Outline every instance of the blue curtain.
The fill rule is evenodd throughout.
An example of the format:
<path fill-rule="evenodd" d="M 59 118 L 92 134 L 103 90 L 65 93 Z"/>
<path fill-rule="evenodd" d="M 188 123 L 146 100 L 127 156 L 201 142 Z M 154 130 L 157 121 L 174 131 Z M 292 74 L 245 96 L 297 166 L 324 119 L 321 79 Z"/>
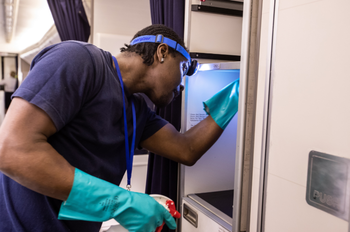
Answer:
<path fill-rule="evenodd" d="M 151 16 L 152 24 L 162 24 L 171 28 L 183 39 L 184 31 L 184 12 L 185 0 L 150 0 Z"/>
<path fill-rule="evenodd" d="M 54 20 L 57 30 L 62 41 L 71 40 L 76 40 L 86 42 L 88 41 L 90 34 L 90 27 L 83 5 L 82 0 L 47 0 L 48 4 Z"/>
<path fill-rule="evenodd" d="M 173 199 L 177 206 L 177 183 L 178 163 L 163 157 L 150 153 L 149 155 L 148 170 L 146 186 L 146 193 L 151 194 L 161 194 Z M 185 0 L 150 0 L 151 16 L 152 24 L 162 24 L 172 28 L 183 40 L 184 28 L 184 12 Z M 170 104 L 167 107 L 156 110 L 157 114 L 165 119 L 173 125 L 179 131 L 181 127 L 181 94 Z M 170 231 L 165 225 L 162 232 Z"/>

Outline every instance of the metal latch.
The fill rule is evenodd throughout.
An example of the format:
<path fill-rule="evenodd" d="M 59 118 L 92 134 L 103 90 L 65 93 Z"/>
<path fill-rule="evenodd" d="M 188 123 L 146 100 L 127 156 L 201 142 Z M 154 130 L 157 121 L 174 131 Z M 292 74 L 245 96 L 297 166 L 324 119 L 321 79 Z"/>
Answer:
<path fill-rule="evenodd" d="M 198 227 L 198 215 L 195 211 L 185 204 L 184 203 L 183 216 L 184 218 L 196 228 Z"/>

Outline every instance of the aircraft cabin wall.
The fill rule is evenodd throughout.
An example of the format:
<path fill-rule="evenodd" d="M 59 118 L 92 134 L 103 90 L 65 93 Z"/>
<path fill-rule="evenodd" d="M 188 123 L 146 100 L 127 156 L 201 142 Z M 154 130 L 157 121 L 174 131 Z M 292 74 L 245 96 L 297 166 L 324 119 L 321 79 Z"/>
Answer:
<path fill-rule="evenodd" d="M 335 0 L 316 1 L 302 0 L 298 1 L 282 0 L 270 1 L 263 1 L 262 27 L 256 124 L 254 166 L 253 170 L 252 205 L 250 231 L 286 232 L 303 231 L 316 231 L 321 232 L 332 231 L 347 232 L 349 224 L 346 220 L 311 205 L 307 201 L 309 161 L 309 155 L 312 150 L 332 155 L 346 160 L 350 158 L 349 133 L 350 129 L 348 100 L 350 96 L 348 89 L 350 82 L 348 67 L 350 48 L 350 34 L 348 29 L 350 2 L 345 0 Z M 347 212 L 350 204 L 341 204 L 342 211 Z M 330 177 L 332 173 L 328 173 L 321 181 L 327 186 L 326 178 Z M 325 194 L 332 195 L 333 189 L 327 188 Z M 261 183 L 261 176 L 265 173 L 267 178 Z M 321 200 L 315 197 L 315 202 L 322 206 Z M 269 104 L 269 110 L 264 112 L 266 104 Z M 259 203 L 263 204 L 261 211 Z M 265 166 L 262 161 L 266 158 Z"/>

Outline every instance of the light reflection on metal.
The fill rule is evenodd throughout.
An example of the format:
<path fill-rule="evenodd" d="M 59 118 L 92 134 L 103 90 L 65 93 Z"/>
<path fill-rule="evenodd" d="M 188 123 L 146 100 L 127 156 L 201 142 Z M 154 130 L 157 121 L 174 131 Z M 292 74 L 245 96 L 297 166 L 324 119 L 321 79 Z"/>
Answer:
<path fill-rule="evenodd" d="M 236 69 L 240 69 L 240 62 L 238 61 L 236 62 L 230 62 L 212 63 L 200 63 L 198 69 L 198 71 L 202 71 L 219 70 L 225 70 Z"/>

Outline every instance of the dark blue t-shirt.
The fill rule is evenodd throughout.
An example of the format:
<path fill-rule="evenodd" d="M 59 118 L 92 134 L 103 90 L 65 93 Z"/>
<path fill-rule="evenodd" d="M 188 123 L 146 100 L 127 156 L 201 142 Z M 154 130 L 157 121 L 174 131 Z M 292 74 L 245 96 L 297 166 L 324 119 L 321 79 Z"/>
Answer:
<path fill-rule="evenodd" d="M 91 44 L 74 41 L 67 41 L 46 48 L 38 54 L 32 62 L 31 69 L 27 77 L 13 96 L 22 98 L 44 110 L 52 120 L 57 129 L 56 133 L 47 140 L 71 165 L 87 173 L 115 184 L 119 184 L 126 170 L 125 145 L 123 115 L 122 91 L 116 70 L 113 66 L 113 60 L 111 54 L 98 48 Z M 71 231 L 98 232 L 102 223 L 79 221 L 59 221 L 57 217 L 62 201 L 41 195 L 22 186 L 0 172 L 0 231 L 10 232 L 39 231 L 61 232 Z M 138 94 L 129 95 L 125 94 L 129 141 L 132 139 L 132 115 L 130 99 L 134 99 L 137 126 L 135 146 L 155 133 L 167 123 L 148 108 L 142 96 Z"/>

